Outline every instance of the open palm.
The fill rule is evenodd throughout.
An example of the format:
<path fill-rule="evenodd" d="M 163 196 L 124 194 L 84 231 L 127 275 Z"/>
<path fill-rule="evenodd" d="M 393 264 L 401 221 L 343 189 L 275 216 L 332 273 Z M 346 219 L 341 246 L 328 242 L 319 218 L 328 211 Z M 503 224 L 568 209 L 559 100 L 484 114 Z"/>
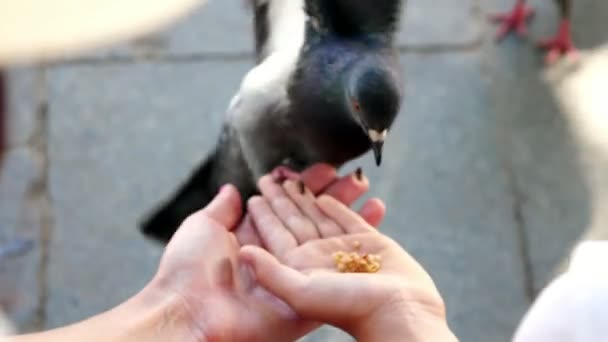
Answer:
<path fill-rule="evenodd" d="M 154 283 L 165 294 L 177 298 L 182 307 L 174 315 L 186 315 L 186 317 L 172 317 L 177 321 L 187 322 L 195 340 L 270 341 L 292 340 L 304 335 L 320 324 L 304 320 L 295 314 L 288 305 L 268 292 L 256 282 L 250 270 L 238 260 L 238 254 L 241 247 L 238 230 L 234 233 L 229 231 L 239 223 L 242 211 L 239 194 L 234 187 L 228 186 L 203 210 L 189 217 L 180 228 L 168 245 Z M 301 253 L 290 244 L 295 240 L 285 239 L 288 235 L 282 235 L 286 228 L 251 220 L 251 227 L 255 229 L 256 245 L 275 250 L 287 247 L 291 249 L 293 253 L 277 255 L 286 262 L 286 258 L 301 259 L 298 255 L 308 253 L 303 248 Z M 372 208 L 371 220 L 379 222 L 384 214 L 383 209 L 376 201 L 364 208 Z M 265 180 L 262 184 L 263 192 L 274 191 L 282 186 Z M 250 202 L 249 215 L 253 216 L 251 210 L 256 200 Z M 365 191 L 360 191 L 358 196 L 362 195 Z"/>

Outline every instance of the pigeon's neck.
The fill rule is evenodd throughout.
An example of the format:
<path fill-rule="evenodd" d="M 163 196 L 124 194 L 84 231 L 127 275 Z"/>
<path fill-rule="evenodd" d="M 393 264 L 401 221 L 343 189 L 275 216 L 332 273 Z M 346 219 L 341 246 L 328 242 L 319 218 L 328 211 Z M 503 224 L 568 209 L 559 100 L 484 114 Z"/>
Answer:
<path fill-rule="evenodd" d="M 301 53 L 297 68 L 290 83 L 289 94 L 291 102 L 295 102 L 299 105 L 332 112 L 338 114 L 345 114 L 344 109 L 345 87 L 349 71 L 352 66 L 362 55 L 360 47 L 350 46 L 346 44 L 325 42 L 321 44 L 317 43 L 304 48 Z"/>

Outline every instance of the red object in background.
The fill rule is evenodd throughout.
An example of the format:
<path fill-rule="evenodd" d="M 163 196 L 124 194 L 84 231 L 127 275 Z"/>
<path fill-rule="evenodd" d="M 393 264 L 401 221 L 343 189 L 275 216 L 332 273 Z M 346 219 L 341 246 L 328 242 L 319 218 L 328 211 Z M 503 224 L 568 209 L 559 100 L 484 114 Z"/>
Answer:
<path fill-rule="evenodd" d="M 6 95 L 6 87 L 4 74 L 0 70 L 0 165 L 1 167 L 4 155 L 5 143 L 6 143 L 5 138 L 5 123 L 6 115 L 5 111 L 7 110 Z"/>

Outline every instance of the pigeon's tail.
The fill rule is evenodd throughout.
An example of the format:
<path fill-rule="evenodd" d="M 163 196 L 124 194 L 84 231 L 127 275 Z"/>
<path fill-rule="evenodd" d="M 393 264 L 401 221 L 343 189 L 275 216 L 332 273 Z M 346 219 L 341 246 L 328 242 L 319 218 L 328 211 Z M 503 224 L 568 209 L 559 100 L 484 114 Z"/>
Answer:
<path fill-rule="evenodd" d="M 206 159 L 202 165 L 191 174 L 189 179 L 174 193 L 172 197 L 159 208 L 140 225 L 141 232 L 148 237 L 162 242 L 167 243 L 184 220 L 188 216 L 201 208 L 212 199 L 212 193 L 215 189 L 217 185 L 211 183 L 216 156 L 215 152 Z"/>
<path fill-rule="evenodd" d="M 375 33 L 392 36 L 397 30 L 402 7 L 405 0 L 379 0 L 373 1 L 355 0 L 335 0 L 331 1 L 321 0 L 305 0 L 305 4 L 306 12 L 310 17 L 315 19 L 316 23 L 322 30 L 332 32 L 336 34 L 355 37 L 365 34 Z"/>
<path fill-rule="evenodd" d="M 240 147 L 235 139 L 231 139 L 225 130 L 224 135 L 216 148 L 177 190 L 176 192 L 144 221 L 140 225 L 141 232 L 149 238 L 166 244 L 186 218 L 195 212 L 205 207 L 215 197 L 222 186 L 226 184 L 231 184 L 237 187 L 244 201 L 254 193 L 257 189 L 240 151 Z"/>

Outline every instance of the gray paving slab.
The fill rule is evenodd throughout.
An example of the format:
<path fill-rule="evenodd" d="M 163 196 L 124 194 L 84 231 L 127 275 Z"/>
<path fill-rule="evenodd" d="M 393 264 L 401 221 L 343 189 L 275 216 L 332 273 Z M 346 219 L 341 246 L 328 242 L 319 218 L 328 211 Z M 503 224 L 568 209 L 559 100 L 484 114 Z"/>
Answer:
<path fill-rule="evenodd" d="M 537 291 L 547 284 L 553 277 L 556 269 L 589 224 L 591 213 L 591 199 L 585 174 L 580 165 L 579 145 L 573 137 L 568 121 L 550 90 L 551 84 L 544 79 L 543 54 L 528 42 L 512 38 L 499 45 L 489 44 L 486 53 L 489 71 L 493 74 L 491 101 L 499 113 L 498 118 L 504 155 L 511 167 L 515 184 L 520 194 L 522 218 L 528 241 L 533 290 Z M 595 47 L 607 38 L 608 23 L 600 16 L 608 10 L 608 3 L 582 0 L 575 3 L 574 38 L 580 48 L 585 49 Z M 533 40 L 555 35 L 559 17 L 552 1 L 530 1 L 537 11 L 536 19 L 532 23 L 530 29 Z M 512 4 L 497 5 L 497 1 L 490 1 L 486 8 L 490 12 L 508 9 Z"/>
<path fill-rule="evenodd" d="M 8 95 L 7 93 L 8 102 L 7 135 L 8 145 L 23 145 L 33 136 L 36 126 L 36 108 L 39 95 L 38 88 L 38 71 L 34 68 L 23 68 L 8 69 L 7 75 Z"/>
<path fill-rule="evenodd" d="M 201 7 L 169 28 L 134 41 L 123 43 L 89 54 L 94 57 L 118 57 L 132 56 L 139 57 L 154 56 L 185 56 L 211 54 L 252 54 L 254 46 L 252 31 L 252 15 L 246 1 L 229 0 L 231 1 L 211 0 L 205 6 Z M 482 23 L 477 5 L 474 0 L 455 1 L 451 0 L 437 0 L 433 1 L 407 1 L 402 11 L 403 23 L 398 35 L 398 42 L 400 46 L 416 47 L 420 46 L 453 45 L 470 44 L 478 40 L 481 34 Z"/>
<path fill-rule="evenodd" d="M 35 206 L 35 195 L 33 187 L 39 178 L 42 169 L 39 157 L 26 147 L 20 147 L 7 152 L 0 175 L 0 308 L 5 311 L 20 331 L 27 331 L 35 327 L 36 312 L 39 302 L 38 278 L 40 258 L 39 238 L 40 230 L 40 213 Z M 24 242 L 32 248 L 21 249 L 17 246 Z"/>
<path fill-rule="evenodd" d="M 55 216 L 52 249 L 50 257 L 47 317 L 49 328 L 84 318 L 115 305 L 140 289 L 151 277 L 157 265 L 160 248 L 142 238 L 135 223 L 173 191 L 210 148 L 218 135 L 220 122 L 226 107 L 249 63 L 219 63 L 163 64 L 147 64 L 91 67 L 86 66 L 55 69 L 50 72 L 50 129 L 49 146 L 51 166 L 49 182 Z"/>
<path fill-rule="evenodd" d="M 398 36 L 400 45 L 410 47 L 434 45 L 445 45 L 449 46 L 460 45 L 468 45 L 475 42 L 480 38 L 483 25 L 477 1 L 473 0 L 463 0 L 459 1 L 447 0 L 424 1 L 420 0 L 410 0 L 403 2 L 407 5 L 403 8 L 403 23 Z"/>
<path fill-rule="evenodd" d="M 196 63 L 187 65 L 145 64 L 140 65 L 60 68 L 50 72 L 51 88 L 50 183 L 56 220 L 49 275 L 48 327 L 64 324 L 110 307 L 139 289 L 152 274 L 159 250 L 143 240 L 135 229 L 135 223 L 158 199 L 170 192 L 213 143 L 225 107 L 249 63 Z M 407 105 L 387 148 L 386 165 L 376 170 L 369 155 L 352 164 L 364 165 L 376 187 L 371 195 L 379 195 L 392 204 L 384 228 L 417 256 L 436 278 L 449 306 L 450 322 L 462 340 L 476 340 L 480 337 L 501 342 L 507 338 L 526 306 L 508 186 L 497 156 L 495 136 L 490 132 L 494 118 L 483 95 L 488 84 L 480 75 L 480 59 L 474 54 L 440 56 L 414 55 L 403 59 L 409 73 Z M 212 121 L 201 125 L 201 118 Z"/>

